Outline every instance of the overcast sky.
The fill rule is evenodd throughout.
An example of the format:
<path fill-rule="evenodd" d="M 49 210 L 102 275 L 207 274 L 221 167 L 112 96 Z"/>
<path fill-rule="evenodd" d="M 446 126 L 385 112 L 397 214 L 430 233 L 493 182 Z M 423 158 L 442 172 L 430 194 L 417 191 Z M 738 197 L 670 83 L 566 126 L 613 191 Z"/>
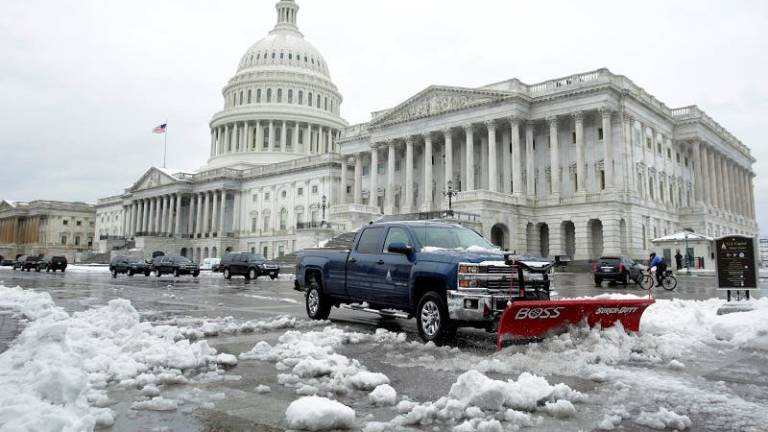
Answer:
<path fill-rule="evenodd" d="M 756 197 L 762 233 L 768 234 L 768 145 L 768 1 L 638 1 L 633 3 L 609 1 L 414 0 L 299 0 L 299 29 L 324 55 L 344 99 L 341 115 L 352 124 L 367 121 L 370 112 L 396 105 L 431 84 L 478 86 L 514 77 L 532 83 L 604 67 L 625 75 L 671 107 L 696 104 L 750 147 L 756 159 Z M 222 106 L 221 88 L 234 73 L 242 54 L 275 25 L 274 0 L 233 0 L 221 1 L 175 0 L 91 1 L 26 0 L 0 2 L 0 199 L 22 200 L 45 199 L 90 201 L 120 193 L 151 166 L 162 164 L 162 136 L 150 134 L 155 125 L 168 121 L 168 167 L 195 170 L 206 162 L 210 139 L 208 121 Z"/>

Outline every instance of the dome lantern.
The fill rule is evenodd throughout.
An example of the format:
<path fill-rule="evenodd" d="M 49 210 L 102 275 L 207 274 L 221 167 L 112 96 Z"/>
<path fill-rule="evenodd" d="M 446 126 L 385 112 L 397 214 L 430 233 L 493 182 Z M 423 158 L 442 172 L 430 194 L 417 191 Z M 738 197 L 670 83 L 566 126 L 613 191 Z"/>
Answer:
<path fill-rule="evenodd" d="M 277 23 L 273 31 L 282 30 L 286 30 L 298 32 L 297 19 L 297 15 L 299 7 L 294 0 L 281 0 L 276 4 L 277 18 Z"/>

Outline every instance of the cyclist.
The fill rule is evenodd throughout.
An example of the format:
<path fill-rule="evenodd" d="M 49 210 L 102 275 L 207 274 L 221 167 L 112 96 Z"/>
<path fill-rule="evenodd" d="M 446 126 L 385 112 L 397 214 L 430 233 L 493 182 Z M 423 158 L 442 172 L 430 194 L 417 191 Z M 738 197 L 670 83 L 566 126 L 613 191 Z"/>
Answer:
<path fill-rule="evenodd" d="M 649 267 L 653 273 L 655 271 L 658 286 L 662 286 L 663 275 L 667 269 L 667 265 L 662 257 L 658 256 L 655 252 L 651 252 L 649 262 Z"/>

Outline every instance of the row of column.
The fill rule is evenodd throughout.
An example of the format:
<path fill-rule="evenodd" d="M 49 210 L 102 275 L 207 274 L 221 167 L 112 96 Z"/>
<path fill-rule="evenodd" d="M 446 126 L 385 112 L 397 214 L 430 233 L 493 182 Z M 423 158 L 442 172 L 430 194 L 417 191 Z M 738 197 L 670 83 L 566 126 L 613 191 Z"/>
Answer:
<path fill-rule="evenodd" d="M 227 190 L 212 190 L 190 194 L 183 194 L 177 193 L 149 198 L 137 199 L 125 209 L 124 230 L 128 236 L 145 235 L 180 235 L 185 234 L 197 237 L 208 236 L 214 233 L 223 234 L 225 227 L 225 215 Z M 182 221 L 182 205 L 186 196 L 187 200 L 187 216 L 183 225 Z M 239 195 L 235 194 L 235 204 L 237 205 Z"/>
<path fill-rule="evenodd" d="M 696 178 L 695 191 L 697 202 L 707 205 L 712 208 L 718 209 L 751 219 L 755 219 L 754 196 L 751 172 L 706 143 L 696 141 L 694 145 L 695 173 Z"/>
<path fill-rule="evenodd" d="M 340 132 L 333 128 L 307 123 L 291 122 L 283 120 L 270 120 L 266 122 L 259 121 L 251 122 L 236 122 L 212 128 L 210 150 L 211 157 L 222 154 L 265 151 L 270 152 L 299 152 L 299 144 L 303 145 L 302 152 L 308 155 L 336 152 L 336 145 Z M 299 140 L 300 132 L 303 136 Z"/>
<path fill-rule="evenodd" d="M 505 121 L 488 120 L 484 123 L 487 131 L 487 147 L 479 149 L 488 171 L 481 174 L 487 176 L 487 189 L 492 192 L 501 192 L 532 197 L 536 195 L 535 185 L 534 136 L 535 121 L 527 121 L 513 116 Z M 429 198 L 423 200 L 421 211 L 432 211 L 432 189 L 433 173 L 432 168 L 433 146 L 432 133 L 405 137 L 405 187 L 401 212 L 414 211 L 413 171 L 414 145 L 419 137 L 424 141 L 423 196 Z M 445 172 L 444 178 L 446 183 L 454 178 L 453 169 L 453 134 L 456 129 L 465 136 L 465 160 L 461 163 L 468 168 L 462 170 L 462 190 L 474 190 L 479 188 L 475 185 L 475 124 L 468 124 L 458 128 L 448 128 L 438 132 L 444 136 Z M 378 143 L 371 146 L 369 188 L 372 198 L 369 202 L 373 206 L 378 187 L 377 168 L 380 148 L 387 148 L 387 183 L 385 191 L 385 209 L 394 207 L 394 193 L 397 180 L 395 176 L 395 151 L 399 141 L 391 140 L 385 143 Z M 559 168 L 550 170 L 553 197 L 559 197 L 561 188 L 558 134 L 558 116 L 546 118 L 549 127 L 550 147 L 550 166 Z M 611 110 L 601 110 L 603 131 L 602 152 L 604 163 L 606 189 L 613 185 L 613 171 L 611 137 Z M 585 192 L 585 155 L 583 125 L 583 113 L 574 113 L 576 142 L 577 192 Z M 497 168 L 497 132 L 501 128 L 504 139 L 511 137 L 511 154 L 502 154 L 503 160 L 502 187 L 499 189 L 499 175 Z M 353 201 L 357 204 L 362 204 L 362 153 L 355 157 Z M 521 127 L 525 127 L 525 157 L 522 156 Z M 342 165 L 342 178 L 346 179 L 346 160 Z M 525 172 L 527 189 L 523 190 L 523 172 Z"/>
<path fill-rule="evenodd" d="M 21 218 L 15 217 L 5 219 L 0 222 L 0 243 L 7 244 L 25 244 L 38 242 L 39 238 L 39 217 L 27 218 Z"/>

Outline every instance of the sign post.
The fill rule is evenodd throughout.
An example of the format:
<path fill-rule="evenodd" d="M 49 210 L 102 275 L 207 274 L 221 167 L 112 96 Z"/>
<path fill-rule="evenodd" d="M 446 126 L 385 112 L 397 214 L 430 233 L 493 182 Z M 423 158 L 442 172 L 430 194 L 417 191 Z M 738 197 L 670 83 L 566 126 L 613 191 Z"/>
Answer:
<path fill-rule="evenodd" d="M 715 239 L 716 273 L 717 289 L 727 291 L 727 300 L 731 302 L 731 291 L 736 291 L 737 300 L 741 300 L 741 292 L 744 291 L 745 299 L 749 300 L 750 296 L 749 291 L 758 289 L 758 277 L 757 242 L 756 238 L 737 235 L 731 235 Z"/>

